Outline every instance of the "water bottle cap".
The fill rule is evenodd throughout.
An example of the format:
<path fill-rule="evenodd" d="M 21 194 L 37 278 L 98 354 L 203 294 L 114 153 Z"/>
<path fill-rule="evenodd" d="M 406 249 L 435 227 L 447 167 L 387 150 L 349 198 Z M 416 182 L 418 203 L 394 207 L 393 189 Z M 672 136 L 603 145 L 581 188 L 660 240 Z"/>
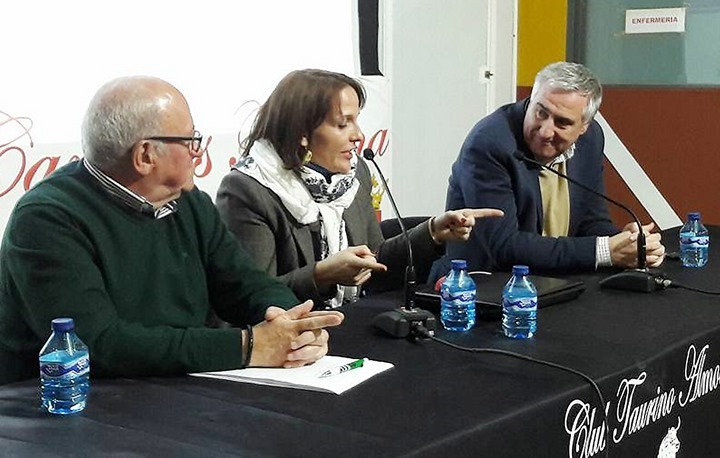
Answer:
<path fill-rule="evenodd" d="M 701 215 L 700 212 L 692 212 L 688 213 L 688 219 L 693 220 L 699 220 L 701 219 Z"/>
<path fill-rule="evenodd" d="M 466 260 L 460 259 L 456 259 L 451 261 L 451 268 L 454 269 L 465 269 L 467 268 L 467 264 Z"/>
<path fill-rule="evenodd" d="M 513 274 L 518 275 L 528 275 L 529 273 L 529 267 L 525 265 L 514 265 L 513 268 Z"/>
<path fill-rule="evenodd" d="M 52 330 L 60 332 L 67 331 L 74 329 L 74 322 L 72 318 L 66 318 L 56 318 L 52 320 L 51 325 Z"/>

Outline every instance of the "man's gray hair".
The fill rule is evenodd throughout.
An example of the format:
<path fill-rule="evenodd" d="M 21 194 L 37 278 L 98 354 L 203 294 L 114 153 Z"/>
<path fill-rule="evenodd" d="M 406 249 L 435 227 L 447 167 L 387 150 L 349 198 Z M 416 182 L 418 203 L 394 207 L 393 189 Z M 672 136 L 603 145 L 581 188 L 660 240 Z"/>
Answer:
<path fill-rule="evenodd" d="M 598 80 L 587 67 L 581 64 L 566 62 L 557 62 L 548 65 L 537 73 L 532 90 L 531 99 L 535 99 L 543 89 L 547 88 L 553 91 L 566 92 L 576 92 L 586 97 L 589 100 L 583 112 L 583 122 L 588 123 L 593 119 L 599 108 L 602 100 L 602 87 Z"/>
<path fill-rule="evenodd" d="M 146 83 L 157 79 L 149 77 L 123 77 L 108 82 L 99 89 L 89 104 L 82 124 L 81 135 L 82 146 L 85 158 L 103 171 L 113 170 L 125 165 L 133 145 L 137 142 L 150 136 L 158 135 L 161 124 L 161 108 Z"/>

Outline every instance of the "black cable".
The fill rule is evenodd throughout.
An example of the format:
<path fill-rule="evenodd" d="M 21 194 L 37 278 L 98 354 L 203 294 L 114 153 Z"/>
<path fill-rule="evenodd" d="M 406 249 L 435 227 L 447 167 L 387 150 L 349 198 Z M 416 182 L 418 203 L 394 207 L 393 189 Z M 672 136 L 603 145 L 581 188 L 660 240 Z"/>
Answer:
<path fill-rule="evenodd" d="M 674 282 L 671 282 L 669 286 L 671 288 L 676 288 L 683 289 L 704 294 L 713 295 L 720 295 L 720 291 L 714 291 L 706 290 L 685 285 Z"/>
<path fill-rule="evenodd" d="M 713 295 L 720 295 L 720 291 L 712 291 L 694 287 L 686 285 L 672 281 L 666 286 L 669 288 L 674 288 L 683 289 L 704 294 Z M 665 254 L 665 259 L 680 260 L 680 253 L 676 251 Z"/>
<path fill-rule="evenodd" d="M 414 334 L 421 336 L 458 350 L 474 353 L 492 353 L 504 355 L 562 370 L 579 376 L 589 383 L 594 390 L 600 402 L 600 409 L 602 413 L 604 421 L 606 437 L 605 444 L 605 456 L 608 457 L 610 444 L 609 435 L 609 424 L 607 414 L 605 408 L 605 400 L 598 386 L 594 380 L 587 375 L 575 369 L 559 364 L 548 361 L 538 359 L 510 351 L 492 348 L 487 348 L 467 347 L 456 344 L 437 337 L 430 333 L 420 324 L 413 327 Z"/>

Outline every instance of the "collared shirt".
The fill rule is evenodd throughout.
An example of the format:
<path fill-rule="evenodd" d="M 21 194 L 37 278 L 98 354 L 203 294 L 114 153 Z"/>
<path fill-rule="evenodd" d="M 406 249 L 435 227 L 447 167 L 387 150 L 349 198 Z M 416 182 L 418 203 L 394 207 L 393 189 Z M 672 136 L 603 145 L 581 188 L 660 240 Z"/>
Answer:
<path fill-rule="evenodd" d="M 82 163 L 91 175 L 97 180 L 101 187 L 113 197 L 133 209 L 141 213 L 152 216 L 156 219 L 161 219 L 176 212 L 178 208 L 176 200 L 171 201 L 156 209 L 146 198 L 137 194 L 113 179 L 85 159 L 82 159 Z"/>
<path fill-rule="evenodd" d="M 554 165 L 569 161 L 573 157 L 575 153 L 575 149 L 576 147 L 574 142 L 570 147 L 547 164 L 545 164 L 549 167 L 555 166 Z"/>
<path fill-rule="evenodd" d="M 612 262 L 609 244 L 609 236 L 600 236 L 596 238 L 596 258 L 595 265 L 596 269 L 599 267 L 607 267 L 612 266 Z M 547 164 L 549 166 L 569 161 L 573 156 L 575 152 L 575 144 L 573 143 L 570 147 Z"/>

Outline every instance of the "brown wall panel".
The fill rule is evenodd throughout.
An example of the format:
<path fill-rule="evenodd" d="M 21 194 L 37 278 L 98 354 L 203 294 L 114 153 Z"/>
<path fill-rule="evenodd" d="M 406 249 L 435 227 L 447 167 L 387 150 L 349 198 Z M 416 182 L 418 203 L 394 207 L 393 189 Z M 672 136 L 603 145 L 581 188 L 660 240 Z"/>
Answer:
<path fill-rule="evenodd" d="M 718 170 L 720 147 L 720 89 L 654 88 L 631 88 L 605 87 L 601 111 L 608 122 L 671 206 L 683 220 L 688 211 L 701 211 L 706 224 L 720 224 L 720 208 L 716 203 L 720 180 Z M 614 191 L 618 189 L 618 184 L 607 176 L 608 188 Z"/>

